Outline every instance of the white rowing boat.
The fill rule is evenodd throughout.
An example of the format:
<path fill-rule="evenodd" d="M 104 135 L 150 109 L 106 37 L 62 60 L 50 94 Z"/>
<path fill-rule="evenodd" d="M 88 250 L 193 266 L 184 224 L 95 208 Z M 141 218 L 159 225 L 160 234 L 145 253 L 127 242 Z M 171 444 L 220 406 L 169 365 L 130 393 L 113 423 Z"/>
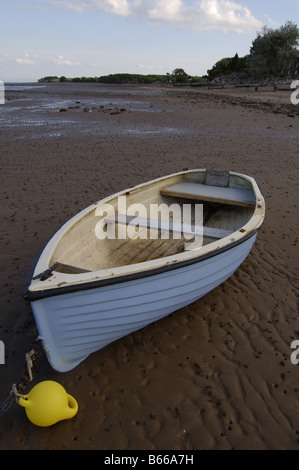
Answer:
<path fill-rule="evenodd" d="M 55 370 L 63 372 L 73 369 L 90 354 L 112 342 L 161 318 L 197 300 L 226 280 L 240 265 L 250 252 L 265 215 L 265 202 L 256 181 L 251 177 L 233 172 L 206 170 L 190 170 L 160 178 L 117 193 L 89 206 L 64 224 L 49 240 L 34 263 L 24 288 L 23 295 L 31 303 L 38 330 L 50 363 Z M 167 218 L 161 216 L 163 206 L 169 209 Z M 173 217 L 175 210 L 180 210 L 181 219 Z"/>

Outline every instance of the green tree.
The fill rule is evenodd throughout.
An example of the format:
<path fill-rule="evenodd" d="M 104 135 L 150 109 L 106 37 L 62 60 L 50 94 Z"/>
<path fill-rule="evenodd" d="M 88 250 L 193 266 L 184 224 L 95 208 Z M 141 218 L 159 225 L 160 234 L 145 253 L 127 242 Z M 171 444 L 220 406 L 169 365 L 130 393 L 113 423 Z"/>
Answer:
<path fill-rule="evenodd" d="M 251 74 L 259 76 L 267 75 L 288 74 L 293 74 L 298 71 L 299 55 L 298 47 L 299 41 L 299 31 L 298 26 L 289 20 L 285 25 L 277 29 L 272 29 L 264 26 L 252 43 L 249 59 L 249 70 Z"/>
<path fill-rule="evenodd" d="M 172 81 L 178 83 L 185 83 L 187 80 L 189 76 L 188 75 L 182 68 L 177 68 L 172 72 L 171 77 Z"/>
<path fill-rule="evenodd" d="M 208 79 L 212 80 L 219 76 L 224 75 L 231 74 L 237 72 L 247 72 L 247 56 L 242 57 L 240 58 L 237 52 L 234 57 L 227 57 L 220 60 L 216 62 L 212 69 L 208 70 Z"/>

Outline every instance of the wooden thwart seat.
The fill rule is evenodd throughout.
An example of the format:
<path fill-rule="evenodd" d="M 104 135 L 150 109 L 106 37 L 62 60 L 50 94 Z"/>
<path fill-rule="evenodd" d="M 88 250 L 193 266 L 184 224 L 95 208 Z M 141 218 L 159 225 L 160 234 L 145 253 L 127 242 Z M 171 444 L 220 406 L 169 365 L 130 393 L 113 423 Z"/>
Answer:
<path fill-rule="evenodd" d="M 170 232 L 168 233 L 179 233 L 183 235 L 190 236 L 202 235 L 206 237 L 214 239 L 218 239 L 223 238 L 229 235 L 234 232 L 228 230 L 220 229 L 209 227 L 201 227 L 193 225 L 165 221 L 126 215 L 124 214 L 117 214 L 114 216 L 108 217 L 104 220 L 108 223 L 116 223 L 120 224 L 127 225 L 134 221 L 135 222 L 131 224 L 143 228 L 158 230 L 165 230 Z"/>
<path fill-rule="evenodd" d="M 256 201 L 254 193 L 249 189 L 244 188 L 224 187 L 211 186 L 203 184 L 186 182 L 182 182 L 165 188 L 160 190 L 160 194 L 169 196 L 207 201 L 240 206 L 251 207 L 255 206 Z"/>

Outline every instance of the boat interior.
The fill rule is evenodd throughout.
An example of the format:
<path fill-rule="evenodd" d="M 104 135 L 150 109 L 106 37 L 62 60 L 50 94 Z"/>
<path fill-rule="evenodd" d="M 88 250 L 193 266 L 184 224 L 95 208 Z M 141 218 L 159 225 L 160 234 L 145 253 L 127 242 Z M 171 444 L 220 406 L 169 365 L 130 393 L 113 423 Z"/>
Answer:
<path fill-rule="evenodd" d="M 56 271 L 70 274 L 94 271 L 134 264 L 169 256 L 195 249 L 200 245 L 206 245 L 225 237 L 242 228 L 253 216 L 256 205 L 256 198 L 250 180 L 239 175 L 224 171 L 206 170 L 185 172 L 139 186 L 120 194 L 123 199 L 119 199 L 120 193 L 97 203 L 82 215 L 78 214 L 74 221 L 61 237 L 53 251 L 49 265 L 57 264 Z M 167 211 L 163 212 L 166 206 Z"/>

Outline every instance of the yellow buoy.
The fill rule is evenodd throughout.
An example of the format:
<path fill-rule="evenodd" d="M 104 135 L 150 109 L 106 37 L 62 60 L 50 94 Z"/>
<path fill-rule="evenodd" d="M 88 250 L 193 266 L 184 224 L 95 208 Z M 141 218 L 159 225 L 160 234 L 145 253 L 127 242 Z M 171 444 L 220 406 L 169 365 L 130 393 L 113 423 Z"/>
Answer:
<path fill-rule="evenodd" d="M 43 381 L 38 384 L 26 395 L 19 398 L 18 403 L 25 408 L 28 419 L 34 424 L 43 427 L 50 426 L 62 420 L 69 419 L 75 416 L 78 410 L 78 403 L 72 396 L 67 393 L 63 386 L 56 382 L 52 381 Z"/>

